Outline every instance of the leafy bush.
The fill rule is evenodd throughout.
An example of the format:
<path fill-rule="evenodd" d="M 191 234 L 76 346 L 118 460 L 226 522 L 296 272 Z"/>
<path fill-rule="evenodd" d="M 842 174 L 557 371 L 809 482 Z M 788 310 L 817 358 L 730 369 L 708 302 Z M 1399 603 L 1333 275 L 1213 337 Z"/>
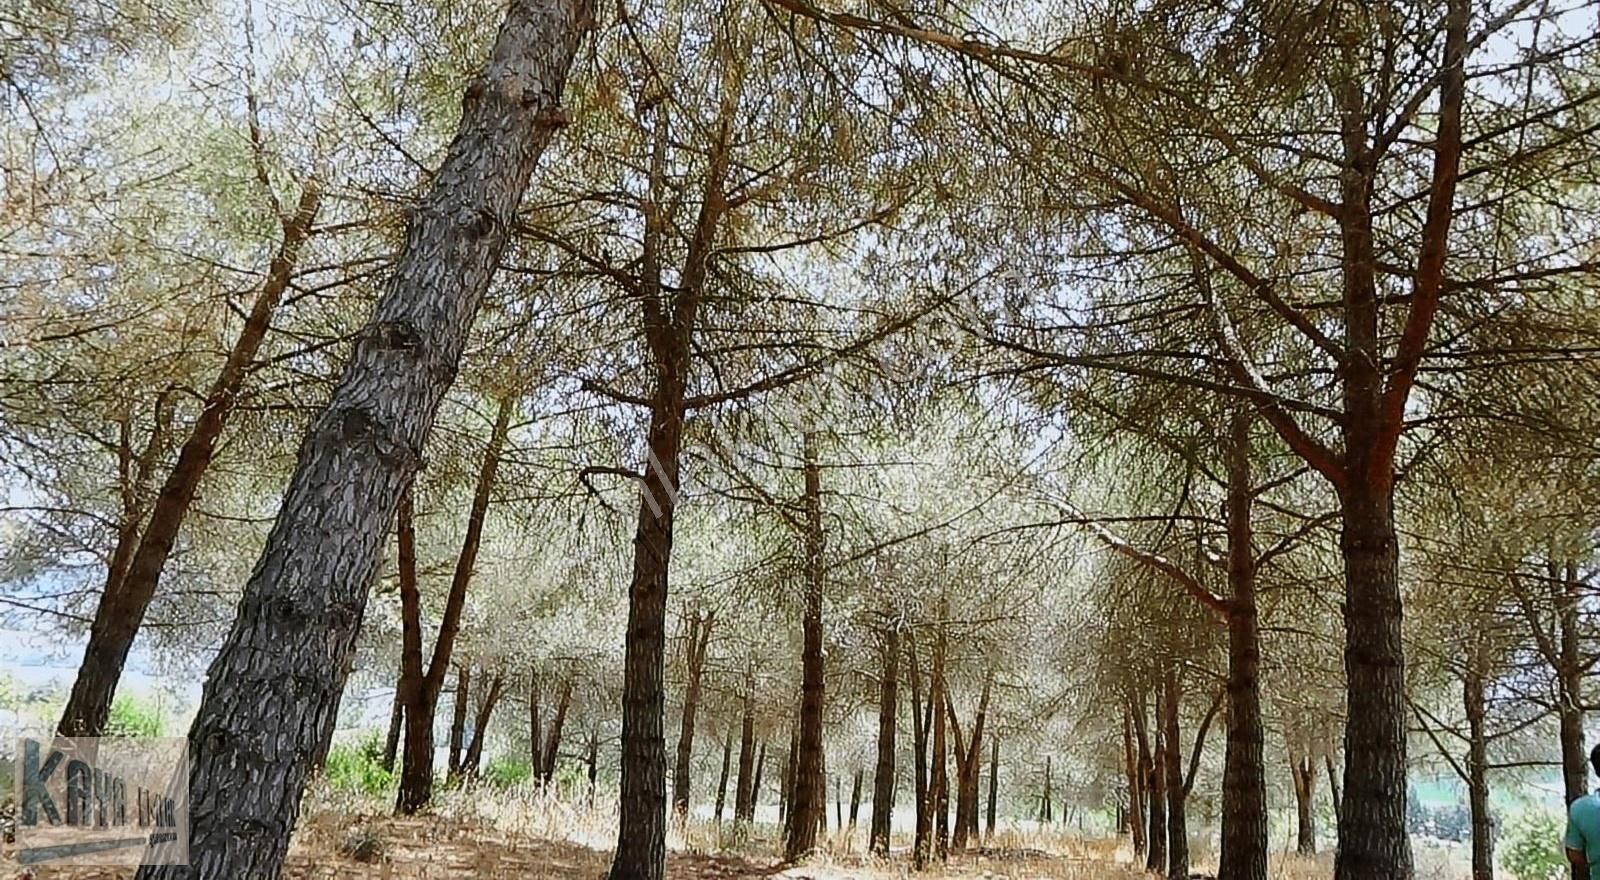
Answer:
<path fill-rule="evenodd" d="M 501 756 L 490 760 L 483 773 L 483 779 L 491 786 L 500 789 L 507 789 L 524 783 L 533 776 L 530 762 L 525 759 Z"/>
<path fill-rule="evenodd" d="M 335 745 L 330 749 L 324 768 L 324 777 L 332 790 L 374 795 L 381 794 L 394 785 L 396 779 L 393 772 L 384 768 L 382 763 L 384 748 L 383 737 L 373 730 L 356 743 Z"/>
<path fill-rule="evenodd" d="M 163 735 L 166 725 L 166 719 L 159 703 L 129 694 L 119 694 L 113 699 L 105 732 L 109 736 L 146 737 L 158 737 Z"/>
<path fill-rule="evenodd" d="M 1501 861 L 1509 873 L 1518 880 L 1560 880 L 1569 875 L 1562 842 L 1564 822 L 1559 815 L 1546 811 L 1529 809 L 1518 816 L 1507 829 L 1500 852 Z"/>

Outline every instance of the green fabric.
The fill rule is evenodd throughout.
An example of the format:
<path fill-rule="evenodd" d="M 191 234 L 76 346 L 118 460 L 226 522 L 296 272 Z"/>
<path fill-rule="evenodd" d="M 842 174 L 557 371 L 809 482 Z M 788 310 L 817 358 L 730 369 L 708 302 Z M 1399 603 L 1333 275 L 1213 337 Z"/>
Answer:
<path fill-rule="evenodd" d="M 1600 880 L 1600 795 L 1590 794 L 1576 800 L 1570 806 L 1564 844 L 1569 849 L 1583 851 L 1587 863 L 1590 880 Z"/>

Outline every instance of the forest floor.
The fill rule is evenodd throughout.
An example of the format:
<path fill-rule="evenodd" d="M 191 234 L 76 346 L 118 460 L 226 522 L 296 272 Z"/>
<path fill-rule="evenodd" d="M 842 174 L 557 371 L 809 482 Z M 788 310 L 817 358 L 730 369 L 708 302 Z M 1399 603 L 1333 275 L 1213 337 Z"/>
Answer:
<path fill-rule="evenodd" d="M 576 843 L 509 832 L 481 822 L 438 816 L 399 818 L 321 813 L 307 816 L 294 840 L 284 874 L 285 880 L 449 880 L 453 878 L 536 878 L 540 880 L 601 880 L 609 864 L 609 851 Z M 771 848 L 769 840 L 748 840 L 741 856 L 674 851 L 668 856 L 668 880 L 887 880 L 910 877 L 985 880 L 1131 880 L 1149 877 L 1132 869 L 1114 841 L 1075 840 L 1048 851 L 1034 847 L 986 848 L 954 856 L 938 869 L 914 875 L 904 854 L 887 863 L 856 855 L 832 853 L 800 866 L 786 866 L 760 853 Z M 4 855 L 0 853 L 0 878 L 7 880 L 125 880 L 133 875 L 130 870 L 78 868 L 24 869 Z M 1320 862 L 1295 860 L 1274 865 L 1273 880 L 1310 880 L 1332 874 Z"/>

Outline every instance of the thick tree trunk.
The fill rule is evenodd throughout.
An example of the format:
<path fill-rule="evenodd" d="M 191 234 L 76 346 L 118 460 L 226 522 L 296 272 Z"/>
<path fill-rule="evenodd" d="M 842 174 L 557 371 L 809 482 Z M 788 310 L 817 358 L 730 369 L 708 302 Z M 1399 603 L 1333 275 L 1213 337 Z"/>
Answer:
<path fill-rule="evenodd" d="M 735 802 L 734 817 L 736 822 L 749 822 L 753 819 L 755 792 L 753 777 L 755 754 L 753 683 L 747 680 L 747 689 L 744 696 L 740 738 L 740 747 L 737 782 L 735 788 Z"/>
<path fill-rule="evenodd" d="M 457 684 L 453 700 L 452 722 L 450 728 L 448 746 L 447 780 L 452 782 L 459 778 L 463 768 L 463 760 L 472 680 L 471 663 L 463 663 L 458 668 Z"/>
<path fill-rule="evenodd" d="M 1316 854 L 1316 834 L 1314 804 L 1316 769 L 1309 755 L 1303 755 L 1291 759 L 1291 774 L 1296 803 L 1297 825 L 1297 853 L 1302 856 L 1312 856 Z"/>
<path fill-rule="evenodd" d="M 881 630 L 883 661 L 880 685 L 879 720 L 871 822 L 869 833 L 869 851 L 883 859 L 889 856 L 893 809 L 896 790 L 896 725 L 898 706 L 899 633 L 895 625 L 891 622 Z"/>
<path fill-rule="evenodd" d="M 723 752 L 713 816 L 715 822 L 721 824 L 726 798 L 730 772 L 732 745 L 732 738 L 726 735 L 723 740 Z"/>
<path fill-rule="evenodd" d="M 309 427 L 274 526 L 244 591 L 234 624 L 211 665 L 190 736 L 190 837 L 188 866 L 143 866 L 138 880 L 246 880 L 278 876 L 298 812 L 311 753 L 334 721 L 346 670 L 381 554 L 383 536 L 395 516 L 401 492 L 413 479 L 437 409 L 454 378 L 475 315 L 492 278 L 534 165 L 563 118 L 559 105 L 567 72 L 593 18 L 586 0 L 512 0 L 485 68 L 466 93 L 459 130 L 428 190 L 415 208 L 390 282 L 358 339 L 328 405 Z"/>
<path fill-rule="evenodd" d="M 690 619 L 685 659 L 686 685 L 683 710 L 680 719 L 680 729 L 673 775 L 673 812 L 678 821 L 686 819 L 689 807 L 691 762 L 696 719 L 700 697 L 704 660 L 714 618 L 709 614 L 703 617 L 696 612 Z"/>
<path fill-rule="evenodd" d="M 482 756 L 485 745 L 487 729 L 493 711 L 503 693 L 504 678 L 502 673 L 496 672 L 485 695 L 483 696 L 475 714 L 472 735 L 462 763 L 462 771 L 465 776 L 477 777 L 482 772 Z"/>
<path fill-rule="evenodd" d="M 305 182 L 295 214 L 279 217 L 283 237 L 244 325 L 209 390 L 205 402 L 155 500 L 141 534 L 133 529 L 124 533 L 130 540 L 121 541 L 112 559 L 106 589 L 97 608 L 80 668 L 57 728 L 63 736 L 98 736 L 103 733 L 120 675 L 179 534 L 262 343 L 270 329 L 273 314 L 288 287 L 320 205 L 321 191 L 315 179 Z M 136 548 L 130 539 L 139 533 Z"/>
<path fill-rule="evenodd" d="M 565 722 L 569 711 L 574 684 L 573 675 L 569 672 L 563 680 L 555 711 L 544 739 L 544 751 L 540 769 L 541 782 L 547 785 L 552 781 L 556 770 Z"/>
<path fill-rule="evenodd" d="M 1261 653 L 1256 588 L 1256 565 L 1252 525 L 1253 479 L 1251 471 L 1250 414 L 1241 407 L 1232 415 L 1227 459 L 1228 491 L 1226 504 L 1229 596 L 1227 608 L 1228 646 L 1227 727 L 1224 771 L 1221 840 L 1218 869 L 1218 880 L 1266 880 L 1268 844 L 1264 739 L 1260 692 Z"/>
<path fill-rule="evenodd" d="M 1176 670 L 1168 667 L 1163 690 L 1163 737 L 1166 744 L 1166 780 L 1168 847 L 1168 880 L 1187 880 L 1189 874 L 1186 811 L 1186 787 L 1183 768 L 1180 722 L 1181 688 Z"/>
<path fill-rule="evenodd" d="M 786 830 L 785 861 L 796 861 L 814 852 L 818 825 L 826 821 L 824 808 L 819 814 L 818 805 L 825 804 L 824 779 L 822 772 L 822 717 L 825 703 L 822 645 L 822 606 L 826 575 L 820 480 L 816 433 L 807 431 L 803 437 L 804 477 L 804 589 L 802 672 L 802 693 L 794 797 Z"/>
<path fill-rule="evenodd" d="M 1493 851 L 1493 830 L 1489 807 L 1488 769 L 1489 765 L 1485 716 L 1488 664 L 1487 647 L 1480 638 L 1476 640 L 1463 681 L 1463 705 L 1468 724 L 1468 744 L 1467 777 L 1472 836 L 1472 880 L 1494 880 Z"/>

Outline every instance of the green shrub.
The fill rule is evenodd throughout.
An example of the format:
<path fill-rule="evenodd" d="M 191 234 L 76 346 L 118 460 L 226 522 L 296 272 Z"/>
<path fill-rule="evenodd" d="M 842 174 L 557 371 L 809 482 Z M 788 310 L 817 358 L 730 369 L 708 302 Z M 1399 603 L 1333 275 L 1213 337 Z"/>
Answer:
<path fill-rule="evenodd" d="M 393 772 L 383 767 L 384 742 L 381 734 L 374 730 L 355 743 L 334 745 L 330 750 L 324 768 L 324 777 L 332 790 L 373 795 L 381 794 L 393 786 L 396 778 Z"/>
<path fill-rule="evenodd" d="M 148 737 L 158 737 L 163 735 L 166 725 L 166 720 L 159 702 L 145 699 L 129 694 L 119 694 L 113 700 L 105 731 L 107 736 Z"/>
<path fill-rule="evenodd" d="M 1517 816 L 1505 833 L 1500 851 L 1501 862 L 1512 876 L 1520 880 L 1559 880 L 1570 875 L 1563 849 L 1564 822 L 1558 814 L 1530 808 Z"/>
<path fill-rule="evenodd" d="M 490 760 L 482 774 L 484 781 L 494 788 L 507 789 L 524 783 L 533 776 L 530 762 L 525 759 L 501 756 Z"/>

